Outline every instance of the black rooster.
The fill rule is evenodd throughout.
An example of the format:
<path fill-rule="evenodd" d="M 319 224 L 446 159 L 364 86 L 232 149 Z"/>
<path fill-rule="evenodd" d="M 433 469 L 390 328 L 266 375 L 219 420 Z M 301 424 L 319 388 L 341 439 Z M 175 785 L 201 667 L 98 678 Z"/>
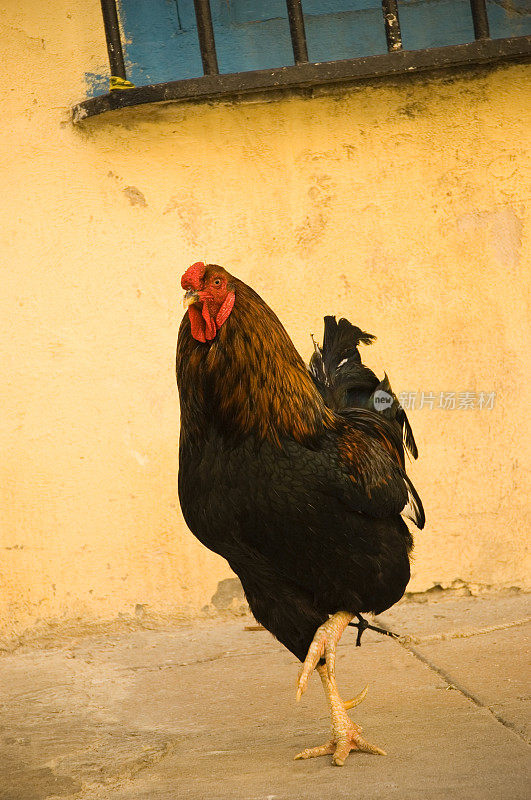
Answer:
<path fill-rule="evenodd" d="M 297 759 L 332 753 L 334 764 L 342 765 L 351 749 L 384 753 L 364 740 L 345 710 L 362 701 L 364 692 L 346 705 L 340 698 L 335 679 L 335 647 L 345 627 L 363 612 L 381 612 L 400 600 L 410 577 L 409 556 L 413 539 L 401 515 L 406 513 L 420 528 L 425 524 L 422 504 L 404 469 L 404 441 L 415 458 L 417 451 L 409 423 L 386 378 L 381 382 L 362 364 L 356 345 L 374 338 L 344 320 L 326 317 L 323 350 L 317 347 L 308 370 L 276 315 L 251 288 L 218 266 L 196 263 L 181 278 L 188 310 L 180 327 L 176 364 L 181 406 L 179 496 L 186 523 L 203 544 L 225 557 L 241 581 L 253 615 L 303 663 L 298 682 L 297 700 L 305 689 L 312 670 L 318 669 L 330 707 L 333 733 L 327 745 L 302 751 Z"/>

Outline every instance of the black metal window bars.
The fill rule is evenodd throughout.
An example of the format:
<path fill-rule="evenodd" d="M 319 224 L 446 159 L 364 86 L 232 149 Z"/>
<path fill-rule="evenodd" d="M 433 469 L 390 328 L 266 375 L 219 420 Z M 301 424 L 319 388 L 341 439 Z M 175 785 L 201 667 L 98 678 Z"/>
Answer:
<path fill-rule="evenodd" d="M 322 85 L 430 70 L 506 61 L 525 60 L 531 56 L 531 36 L 496 39 L 490 39 L 486 0 L 469 0 L 476 41 L 465 44 L 409 51 L 403 49 L 397 0 L 381 0 L 388 53 L 366 57 L 319 63 L 309 63 L 304 20 L 301 0 L 286 0 L 294 64 L 278 68 L 226 74 L 219 73 L 213 24 L 209 0 L 194 0 L 199 44 L 204 74 L 202 77 L 136 87 L 127 80 L 117 9 L 115 0 L 101 0 L 102 11 L 111 73 L 110 92 L 84 101 L 75 106 L 73 112 L 75 122 L 110 110 L 154 102 L 177 100 L 194 100 L 243 95 L 247 93 Z"/>

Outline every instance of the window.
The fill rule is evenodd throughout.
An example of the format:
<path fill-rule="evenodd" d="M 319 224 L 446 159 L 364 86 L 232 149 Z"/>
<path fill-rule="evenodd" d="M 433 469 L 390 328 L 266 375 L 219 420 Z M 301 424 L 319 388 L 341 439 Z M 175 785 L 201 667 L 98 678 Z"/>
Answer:
<path fill-rule="evenodd" d="M 441 67 L 483 63 L 497 60 L 523 58 L 531 54 L 529 5 L 526 0 L 402 0 L 329 0 L 285 0 L 120 0 L 119 13 L 123 36 L 120 31 L 115 0 L 101 0 L 112 73 L 118 78 L 104 103 L 102 96 L 108 86 L 108 76 L 88 76 L 92 98 L 76 107 L 79 118 L 116 107 L 167 99 L 189 99 L 279 88 L 332 83 L 359 78 Z"/>

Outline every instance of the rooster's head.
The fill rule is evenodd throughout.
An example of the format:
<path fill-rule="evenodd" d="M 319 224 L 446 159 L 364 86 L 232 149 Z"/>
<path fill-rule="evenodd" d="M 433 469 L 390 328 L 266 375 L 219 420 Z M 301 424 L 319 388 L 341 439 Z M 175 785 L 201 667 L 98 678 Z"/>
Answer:
<path fill-rule="evenodd" d="M 192 335 L 197 341 L 205 343 L 214 339 L 219 329 L 228 318 L 233 308 L 235 300 L 235 294 L 231 276 L 226 270 L 217 265 L 206 265 L 202 262 L 197 262 L 188 268 L 181 279 L 182 288 L 186 290 L 184 303 L 188 310 Z"/>

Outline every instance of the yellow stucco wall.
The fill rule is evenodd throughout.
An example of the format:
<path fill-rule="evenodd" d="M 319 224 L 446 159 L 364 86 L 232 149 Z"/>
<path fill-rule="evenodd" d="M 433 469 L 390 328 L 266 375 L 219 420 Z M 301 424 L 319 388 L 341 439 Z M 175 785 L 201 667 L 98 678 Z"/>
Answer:
<path fill-rule="evenodd" d="M 69 108 L 85 95 L 84 72 L 104 69 L 106 55 L 98 2 L 1 2 L 2 160 L 2 381 L 0 427 L 2 490 L 0 631 L 13 634 L 48 619 L 112 619 L 144 603 L 154 613 L 196 612 L 209 602 L 219 581 L 231 574 L 223 561 L 196 543 L 179 516 L 177 494 L 178 399 L 174 383 L 174 345 L 182 311 L 179 277 L 193 260 L 218 261 L 249 283 L 274 307 L 305 357 L 311 352 L 309 332 L 319 332 L 324 313 L 344 314 L 379 338 L 363 355 L 380 374 L 385 367 L 396 390 L 497 392 L 494 410 L 417 410 L 410 413 L 422 458 L 410 471 L 427 507 L 428 527 L 418 534 L 411 589 L 459 580 L 506 586 L 526 584 L 527 498 L 525 482 L 527 395 L 525 364 L 529 239 L 524 204 L 529 185 L 526 157 L 529 73 L 519 64 L 483 74 L 352 88 L 334 97 L 236 105 L 170 106 L 123 112 L 73 127 Z"/>

